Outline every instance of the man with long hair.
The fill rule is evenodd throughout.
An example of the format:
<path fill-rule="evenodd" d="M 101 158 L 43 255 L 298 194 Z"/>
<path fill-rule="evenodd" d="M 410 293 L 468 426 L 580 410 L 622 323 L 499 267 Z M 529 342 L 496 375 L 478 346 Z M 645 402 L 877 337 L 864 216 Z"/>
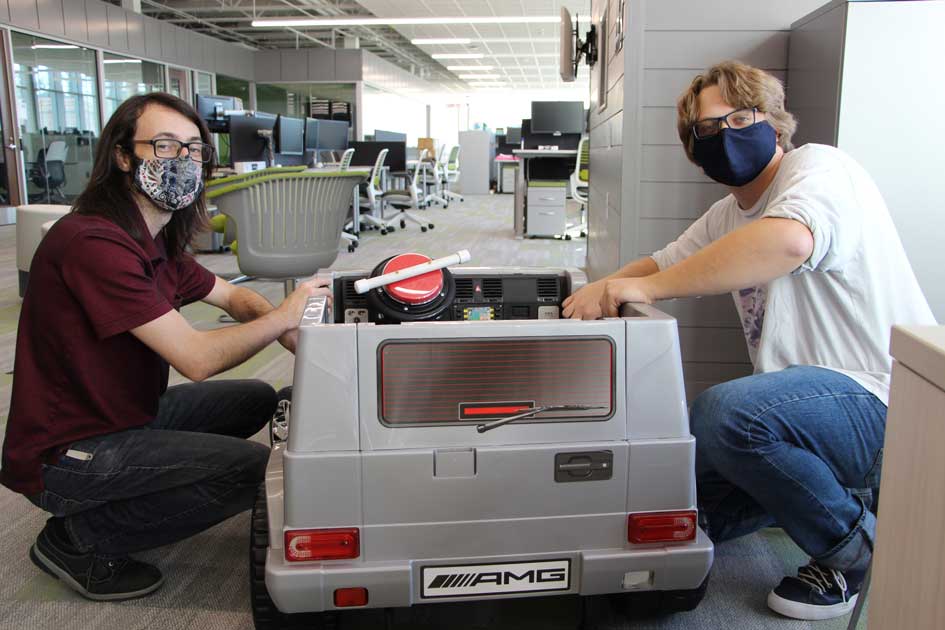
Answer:
<path fill-rule="evenodd" d="M 11 408 L 3 448 L 0 481 L 52 515 L 28 552 L 33 563 L 91 600 L 116 600 L 147 595 L 163 583 L 160 569 L 132 558 L 129 554 L 186 538 L 251 507 L 268 460 L 268 447 L 246 439 L 258 432 L 275 412 L 276 395 L 270 385 L 256 381 L 203 381 L 246 360 L 277 339 L 294 352 L 301 312 L 309 296 L 329 294 L 320 282 L 305 282 L 276 308 L 252 290 L 231 285 L 198 264 L 184 249 L 207 218 L 203 183 L 209 175 L 214 153 L 206 125 L 185 101 L 162 92 L 132 97 L 120 105 L 102 132 L 90 181 L 70 212 L 53 226 L 36 251 L 19 321 Z M 195 331 L 178 311 L 181 306 L 200 300 L 224 310 L 241 324 L 211 331 Z M 194 383 L 167 388 L 169 364 Z"/>
<path fill-rule="evenodd" d="M 887 351 L 892 324 L 933 324 L 934 318 L 914 276 L 885 203 L 870 176 L 853 159 L 834 147 L 810 144 L 794 150 L 790 139 L 797 123 L 784 106 L 784 89 L 775 76 L 731 60 L 696 77 L 677 103 L 677 129 L 688 158 L 714 180 L 726 186 L 730 194 L 714 204 L 673 243 L 582 289 L 564 303 L 564 315 L 584 319 L 615 315 L 622 303 L 732 292 L 756 374 L 712 387 L 695 399 L 690 412 L 691 430 L 696 439 L 696 472 L 701 523 L 712 540 L 719 542 L 777 524 L 812 558 L 809 564 L 783 580 L 768 596 L 768 606 L 783 615 L 803 619 L 823 619 L 844 614 L 854 605 L 872 554 L 891 362 Z"/>

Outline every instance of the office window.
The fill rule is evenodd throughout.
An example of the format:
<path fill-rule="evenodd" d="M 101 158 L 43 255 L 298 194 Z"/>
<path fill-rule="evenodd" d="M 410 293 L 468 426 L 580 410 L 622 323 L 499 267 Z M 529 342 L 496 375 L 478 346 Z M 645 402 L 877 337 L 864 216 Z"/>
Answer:
<path fill-rule="evenodd" d="M 164 65 L 121 56 L 105 52 L 104 57 L 104 81 L 105 115 L 107 120 L 123 101 L 134 95 L 160 91 L 164 91 Z"/>
<path fill-rule="evenodd" d="M 17 120 L 19 128 L 28 199 L 32 203 L 70 203 L 84 188 L 90 175 L 96 141 L 100 131 L 95 54 L 94 50 L 20 33 L 11 33 Z"/>
<path fill-rule="evenodd" d="M 212 74 L 196 71 L 195 76 L 196 94 L 201 95 L 209 95 L 213 94 L 212 87 Z"/>

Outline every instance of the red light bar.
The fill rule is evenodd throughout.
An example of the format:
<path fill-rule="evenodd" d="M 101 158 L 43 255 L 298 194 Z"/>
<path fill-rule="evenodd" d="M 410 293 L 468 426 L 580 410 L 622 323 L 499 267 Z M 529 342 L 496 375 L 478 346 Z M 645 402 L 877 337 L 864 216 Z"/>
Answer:
<path fill-rule="evenodd" d="M 533 407 L 529 405 L 522 405 L 520 406 L 490 407 L 468 407 L 463 410 L 465 416 L 477 416 L 501 414 L 513 414 L 525 411 Z"/>
<path fill-rule="evenodd" d="M 359 528 L 340 528 L 336 529 L 290 530 L 285 532 L 284 537 L 285 557 L 287 561 L 306 561 L 351 559 L 359 557 Z"/>
<path fill-rule="evenodd" d="M 348 607 L 365 606 L 368 602 L 368 589 L 361 587 L 354 587 L 350 588 L 343 588 L 334 590 L 334 605 L 337 607 Z"/>
<path fill-rule="evenodd" d="M 679 542 L 695 540 L 696 535 L 697 511 L 674 511 L 672 512 L 658 512 L 634 514 L 628 515 L 628 542 L 635 543 Z"/>

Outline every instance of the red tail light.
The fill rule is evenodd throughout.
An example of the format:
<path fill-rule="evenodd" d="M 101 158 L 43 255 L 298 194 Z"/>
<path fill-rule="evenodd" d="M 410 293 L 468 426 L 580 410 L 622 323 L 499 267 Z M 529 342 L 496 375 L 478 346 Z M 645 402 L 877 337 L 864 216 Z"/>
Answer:
<path fill-rule="evenodd" d="M 695 540 L 697 528 L 697 511 L 675 511 L 673 512 L 661 512 L 634 514 L 628 515 L 628 542 L 635 543 L 679 542 Z"/>
<path fill-rule="evenodd" d="M 334 592 L 334 605 L 337 607 L 348 607 L 365 606 L 368 602 L 368 593 L 367 588 L 359 587 L 349 588 L 336 589 Z"/>
<path fill-rule="evenodd" d="M 351 559 L 359 557 L 359 528 L 340 528 L 335 529 L 293 530 L 286 531 L 284 537 L 286 561 L 305 561 Z"/>

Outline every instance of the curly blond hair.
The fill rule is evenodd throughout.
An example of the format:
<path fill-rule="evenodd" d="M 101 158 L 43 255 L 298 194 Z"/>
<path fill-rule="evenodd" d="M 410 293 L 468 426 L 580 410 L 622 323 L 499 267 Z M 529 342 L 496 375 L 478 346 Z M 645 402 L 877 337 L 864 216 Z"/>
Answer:
<path fill-rule="evenodd" d="M 784 87 L 777 78 L 762 70 L 734 60 L 728 60 L 715 65 L 693 79 L 689 87 L 677 100 L 677 131 L 690 161 L 694 162 L 694 139 L 690 128 L 700 117 L 698 109 L 698 97 L 703 89 L 715 85 L 719 87 L 723 100 L 735 108 L 756 108 L 765 114 L 767 120 L 778 133 L 778 143 L 785 152 L 794 148 L 791 139 L 796 129 L 797 123 L 793 115 L 784 109 Z"/>

